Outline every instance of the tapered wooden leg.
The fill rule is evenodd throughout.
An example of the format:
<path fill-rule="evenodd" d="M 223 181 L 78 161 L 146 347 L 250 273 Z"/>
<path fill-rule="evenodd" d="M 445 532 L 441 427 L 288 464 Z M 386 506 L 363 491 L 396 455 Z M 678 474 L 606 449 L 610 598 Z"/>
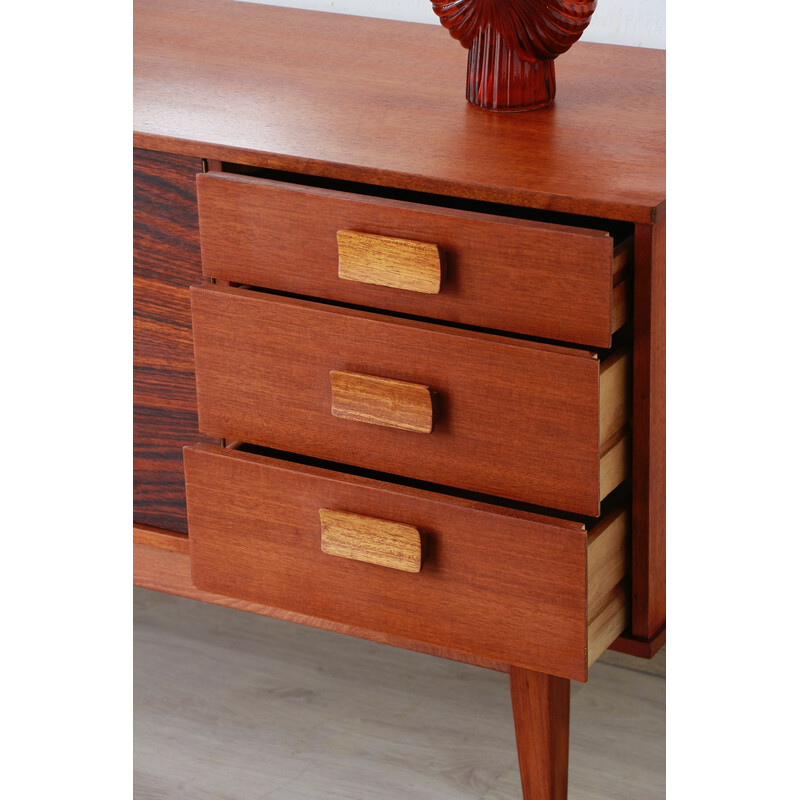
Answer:
<path fill-rule="evenodd" d="M 510 676 L 511 695 L 524 800 L 566 800 L 568 780 L 570 680 L 511 666 Z"/>

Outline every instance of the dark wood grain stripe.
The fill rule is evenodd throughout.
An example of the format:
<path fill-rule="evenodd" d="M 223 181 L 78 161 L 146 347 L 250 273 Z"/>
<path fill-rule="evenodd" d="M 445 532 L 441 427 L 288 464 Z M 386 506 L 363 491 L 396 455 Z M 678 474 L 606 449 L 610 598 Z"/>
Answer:
<path fill-rule="evenodd" d="M 202 281 L 194 176 L 203 169 L 200 159 L 134 149 L 134 270 L 133 281 L 134 329 L 133 333 L 134 381 L 133 431 L 134 435 L 134 522 L 185 533 L 187 529 L 182 453 L 183 445 L 216 441 L 198 433 L 188 286 Z"/>

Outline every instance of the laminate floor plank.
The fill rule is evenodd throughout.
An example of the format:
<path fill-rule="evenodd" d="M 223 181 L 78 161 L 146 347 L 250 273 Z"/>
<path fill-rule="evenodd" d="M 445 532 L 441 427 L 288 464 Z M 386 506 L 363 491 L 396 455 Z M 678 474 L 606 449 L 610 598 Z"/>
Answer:
<path fill-rule="evenodd" d="M 134 798 L 142 800 L 520 800 L 521 795 L 507 675 L 463 664 L 138 588 L 134 592 Z M 599 661 L 592 668 L 588 685 L 573 683 L 570 749 L 570 800 L 661 800 L 664 796 L 664 678 Z"/>

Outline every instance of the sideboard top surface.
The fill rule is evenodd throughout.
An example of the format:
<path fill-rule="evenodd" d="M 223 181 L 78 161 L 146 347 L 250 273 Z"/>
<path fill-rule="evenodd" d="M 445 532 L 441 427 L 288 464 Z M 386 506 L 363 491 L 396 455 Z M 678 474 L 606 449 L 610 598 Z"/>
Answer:
<path fill-rule="evenodd" d="M 464 100 L 467 51 L 438 26 L 305 11 L 226 0 L 134 0 L 134 146 L 144 148 L 405 189 L 646 223 L 654 221 L 665 208 L 665 51 L 579 42 L 556 62 L 557 94 L 553 107 L 526 113 L 491 113 L 474 108 Z"/>

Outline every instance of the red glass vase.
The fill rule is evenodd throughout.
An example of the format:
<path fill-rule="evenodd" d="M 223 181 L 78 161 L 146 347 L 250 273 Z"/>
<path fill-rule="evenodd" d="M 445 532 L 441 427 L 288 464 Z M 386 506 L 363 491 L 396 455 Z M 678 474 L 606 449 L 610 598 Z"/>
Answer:
<path fill-rule="evenodd" d="M 464 47 L 469 49 L 466 96 L 469 102 L 481 108 L 497 111 L 524 111 L 548 106 L 554 98 L 556 90 L 554 60 L 577 41 L 589 23 L 596 6 L 596 0 L 431 0 L 436 13 L 443 25 Z"/>

